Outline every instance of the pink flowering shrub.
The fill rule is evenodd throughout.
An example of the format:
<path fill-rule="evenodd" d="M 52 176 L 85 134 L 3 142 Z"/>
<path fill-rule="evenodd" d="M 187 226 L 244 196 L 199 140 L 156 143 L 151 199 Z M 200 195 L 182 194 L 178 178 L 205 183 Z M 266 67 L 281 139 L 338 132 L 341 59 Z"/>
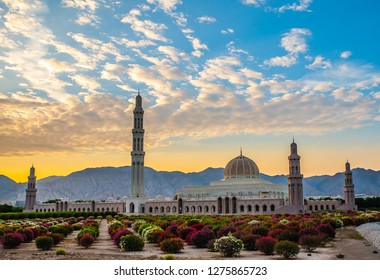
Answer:
<path fill-rule="evenodd" d="M 79 245 L 80 245 L 86 248 L 86 249 L 94 243 L 95 239 L 91 234 L 83 234 L 79 241 Z"/>
<path fill-rule="evenodd" d="M 124 230 L 120 230 L 114 234 L 113 238 L 112 238 L 115 245 L 119 246 L 120 244 L 120 239 L 121 237 L 126 235 L 133 234 L 133 233 L 131 230 L 127 229 L 122 229 Z"/>
<path fill-rule="evenodd" d="M 256 246 L 260 252 L 261 252 L 267 255 L 272 255 L 274 251 L 274 247 L 277 241 L 275 238 L 269 237 L 262 237 L 256 240 Z"/>
<path fill-rule="evenodd" d="M 27 243 L 31 242 L 34 238 L 34 233 L 32 229 L 27 228 L 25 229 L 21 229 L 17 230 L 17 233 L 21 234 L 23 236 L 25 244 L 26 243 Z"/>
<path fill-rule="evenodd" d="M 217 234 L 218 238 L 222 237 L 223 236 L 227 236 L 229 233 L 233 233 L 237 231 L 236 227 L 230 226 L 223 226 L 225 227 L 221 227 L 218 231 Z"/>
<path fill-rule="evenodd" d="M 6 234 L 3 236 L 2 242 L 4 250 L 5 249 L 10 249 L 18 247 L 20 244 L 24 242 L 24 239 L 22 235 L 16 232 L 12 233 Z"/>
<path fill-rule="evenodd" d="M 160 248 L 163 252 L 168 253 L 179 253 L 184 247 L 184 243 L 182 239 L 178 238 L 169 238 L 171 239 L 166 239 L 161 242 L 160 244 Z"/>
<path fill-rule="evenodd" d="M 214 234 L 213 231 L 207 229 L 203 229 L 191 235 L 191 244 L 197 247 L 198 248 L 206 248 L 209 241 L 214 238 Z"/>

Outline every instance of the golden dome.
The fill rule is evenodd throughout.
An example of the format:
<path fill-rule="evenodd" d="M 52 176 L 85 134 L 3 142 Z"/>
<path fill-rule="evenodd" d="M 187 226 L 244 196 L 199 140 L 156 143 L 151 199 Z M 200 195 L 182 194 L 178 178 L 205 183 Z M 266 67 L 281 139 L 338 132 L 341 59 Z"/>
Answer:
<path fill-rule="evenodd" d="M 231 160 L 226 166 L 224 170 L 224 179 L 241 178 L 258 178 L 259 176 L 259 171 L 258 167 L 253 160 L 249 159 L 241 154 L 239 156 Z"/>

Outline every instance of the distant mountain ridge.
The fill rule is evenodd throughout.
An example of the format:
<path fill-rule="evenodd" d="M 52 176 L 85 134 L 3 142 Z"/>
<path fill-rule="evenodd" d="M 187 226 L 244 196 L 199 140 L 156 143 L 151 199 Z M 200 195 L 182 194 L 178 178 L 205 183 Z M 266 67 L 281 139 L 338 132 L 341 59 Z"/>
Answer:
<path fill-rule="evenodd" d="M 80 171 L 74 172 L 66 176 L 51 176 L 37 181 L 37 200 L 41 202 L 50 199 L 58 198 L 72 200 L 100 200 L 112 197 L 116 199 L 126 196 L 130 193 L 130 166 L 123 167 L 111 167 L 89 168 Z M 145 167 L 145 192 L 148 197 L 154 197 L 158 195 L 166 197 L 172 197 L 177 190 L 187 186 L 208 185 L 210 182 L 222 179 L 224 170 L 223 168 L 208 168 L 200 172 L 185 173 L 177 171 L 170 172 L 166 171 L 157 171 L 149 167 Z M 334 175 L 313 176 L 304 179 L 304 196 L 330 196 L 343 195 L 344 176 L 342 172 Z M 380 171 L 376 171 L 369 169 L 357 168 L 353 170 L 353 178 L 356 194 L 380 195 Z M 25 193 L 26 183 L 17 183 L 4 175 L 0 175 L 0 200 L 25 200 Z M 273 176 L 261 174 L 261 178 L 273 183 L 287 185 L 287 176 L 283 175 L 277 175 Z"/>

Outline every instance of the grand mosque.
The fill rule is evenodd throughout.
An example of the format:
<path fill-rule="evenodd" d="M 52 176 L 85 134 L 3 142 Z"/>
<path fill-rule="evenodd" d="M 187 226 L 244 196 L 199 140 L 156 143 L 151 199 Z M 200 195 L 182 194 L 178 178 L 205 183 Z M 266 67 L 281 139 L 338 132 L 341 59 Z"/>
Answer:
<path fill-rule="evenodd" d="M 222 180 L 212 182 L 206 186 L 189 186 L 179 190 L 170 199 L 160 196 L 153 198 L 146 197 L 144 191 L 144 134 L 142 98 L 139 93 L 136 97 L 132 135 L 131 168 L 131 194 L 122 201 L 107 201 L 77 202 L 63 201 L 45 204 L 36 204 L 35 170 L 33 166 L 28 180 L 28 186 L 26 190 L 26 201 L 25 210 L 39 212 L 62 211 L 113 211 L 130 214 L 167 215 L 236 214 L 264 214 L 287 213 L 291 214 L 335 210 L 356 210 L 354 188 L 349 161 L 345 163 L 344 182 L 344 201 L 338 200 L 307 200 L 303 194 L 303 176 L 301 172 L 300 158 L 298 154 L 297 145 L 294 141 L 290 145 L 288 185 L 273 184 L 260 178 L 259 169 L 253 160 L 243 155 L 242 150 L 239 155 L 228 162 L 224 170 L 224 176 Z"/>

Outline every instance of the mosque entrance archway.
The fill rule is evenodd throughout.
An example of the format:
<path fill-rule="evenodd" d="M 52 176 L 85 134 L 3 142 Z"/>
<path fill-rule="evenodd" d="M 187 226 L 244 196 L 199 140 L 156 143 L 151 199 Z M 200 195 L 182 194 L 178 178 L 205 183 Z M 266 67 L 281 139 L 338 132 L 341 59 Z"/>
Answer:
<path fill-rule="evenodd" d="M 222 199 L 223 198 L 219 197 L 217 202 L 218 214 L 222 214 Z"/>
<path fill-rule="evenodd" d="M 235 214 L 237 213 L 237 201 L 236 197 L 233 197 L 232 200 L 232 213 Z"/>
<path fill-rule="evenodd" d="M 182 214 L 183 212 L 183 202 L 181 197 L 178 201 L 178 214 Z"/>
<path fill-rule="evenodd" d="M 135 206 L 133 202 L 131 204 L 130 202 L 129 209 L 129 213 L 134 213 L 135 211 Z"/>
<path fill-rule="evenodd" d="M 229 214 L 230 212 L 230 205 L 229 204 L 230 200 L 227 196 L 225 199 L 225 214 Z"/>

